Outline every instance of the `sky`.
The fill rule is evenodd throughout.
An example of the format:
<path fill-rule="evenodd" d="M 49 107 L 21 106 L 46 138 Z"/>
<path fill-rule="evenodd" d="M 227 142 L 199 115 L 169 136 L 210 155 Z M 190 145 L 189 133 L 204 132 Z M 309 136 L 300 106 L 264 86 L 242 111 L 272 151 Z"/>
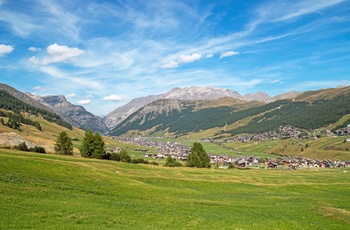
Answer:
<path fill-rule="evenodd" d="M 260 91 L 273 96 L 290 91 L 302 91 L 350 85 L 350 0 L 221 0 L 217 1 L 197 0 L 55 0 L 0 0 L 0 82 L 7 84 L 21 91 L 43 96 L 48 95 L 64 95 L 73 104 L 80 105 L 96 115 L 102 116 L 127 103 L 133 98 L 164 93 L 175 87 L 206 86 L 231 89 L 243 95 Z"/>

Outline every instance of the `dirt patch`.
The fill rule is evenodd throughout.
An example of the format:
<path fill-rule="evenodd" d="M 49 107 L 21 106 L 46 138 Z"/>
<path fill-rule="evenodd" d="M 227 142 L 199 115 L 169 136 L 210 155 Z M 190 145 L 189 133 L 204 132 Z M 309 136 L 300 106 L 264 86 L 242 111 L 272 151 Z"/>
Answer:
<path fill-rule="evenodd" d="M 13 147 L 14 146 L 21 144 L 21 143 L 25 142 L 28 148 L 33 148 L 36 146 L 33 143 L 25 139 L 16 133 L 14 132 L 3 132 L 5 133 L 0 133 L 0 145 Z"/>

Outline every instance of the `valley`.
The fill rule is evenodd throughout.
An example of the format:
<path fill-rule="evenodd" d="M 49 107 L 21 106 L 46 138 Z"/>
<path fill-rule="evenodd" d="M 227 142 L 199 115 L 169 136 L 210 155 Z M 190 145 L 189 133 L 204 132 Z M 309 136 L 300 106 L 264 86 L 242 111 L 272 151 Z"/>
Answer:
<path fill-rule="evenodd" d="M 6 103 L 1 104 L 0 113 L 2 121 L 0 125 L 0 199 L 3 207 L 0 211 L 0 228 L 6 229 L 29 228 L 54 229 L 112 229 L 117 228 L 136 229 L 203 229 L 203 224 L 208 228 L 231 229 L 259 229 L 267 227 L 273 229 L 310 228 L 347 229 L 350 216 L 347 201 L 349 190 L 348 169 L 350 165 L 349 116 L 348 107 L 332 110 L 338 114 L 329 120 L 315 123 L 322 125 L 313 130 L 279 123 L 278 119 L 283 119 L 283 108 L 292 105 L 287 114 L 296 114 L 294 100 L 268 102 L 254 101 L 244 101 L 227 97 L 211 100 L 184 101 L 177 99 L 163 99 L 154 101 L 137 110 L 119 124 L 126 131 L 117 136 L 111 134 L 102 136 L 105 153 L 115 154 L 124 150 L 130 157 L 130 161 L 125 162 L 114 160 L 86 158 L 81 156 L 80 150 L 87 132 L 70 117 L 65 117 L 70 108 L 77 112 L 74 119 L 85 117 L 83 108 L 77 109 L 61 97 L 56 97 L 58 102 L 63 102 L 69 107 L 41 105 L 56 114 L 55 119 L 69 122 L 70 126 L 45 117 L 40 113 L 33 114 L 34 105 L 24 104 L 9 96 Z M 194 142 L 201 144 L 208 155 L 211 168 L 185 167 L 190 153 Z M 319 95 L 315 103 L 313 93 L 307 93 L 308 105 L 299 107 L 317 110 L 318 105 L 327 106 L 342 102 L 339 97 L 329 96 L 329 89 L 325 95 L 321 89 L 322 104 Z M 54 148 L 58 134 L 65 131 L 73 143 L 73 155 L 69 156 L 56 154 Z M 30 146 L 39 146 L 45 148 L 47 154 L 21 151 L 12 148 L 24 141 Z M 256 127 L 257 123 L 266 128 L 259 132 L 241 132 L 237 131 Z M 11 95 L 19 95 L 35 105 L 33 98 L 13 90 Z M 176 167 L 167 167 L 169 157 L 177 162 Z M 340 96 L 346 98 L 349 93 L 347 88 Z M 15 114 L 19 120 L 14 122 L 9 114 Z M 28 119 L 27 124 L 21 123 L 21 117 Z M 40 124 L 40 130 L 36 127 L 31 124 Z M 53 108 L 61 108 L 59 113 Z"/>

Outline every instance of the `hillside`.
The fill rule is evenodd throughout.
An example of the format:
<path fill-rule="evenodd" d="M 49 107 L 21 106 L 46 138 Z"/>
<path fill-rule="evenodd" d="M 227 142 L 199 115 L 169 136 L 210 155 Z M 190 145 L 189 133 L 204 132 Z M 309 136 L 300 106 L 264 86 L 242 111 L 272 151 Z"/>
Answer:
<path fill-rule="evenodd" d="M 103 120 L 108 128 L 112 129 L 114 128 L 130 116 L 130 115 L 148 104 L 161 99 L 174 99 L 186 101 L 209 101 L 216 100 L 222 98 L 230 98 L 233 100 L 238 100 L 248 102 L 256 101 L 265 102 L 270 102 L 275 101 L 281 99 L 293 98 L 300 93 L 296 92 L 289 92 L 279 95 L 272 97 L 265 93 L 259 92 L 242 96 L 237 92 L 229 89 L 225 89 L 208 87 L 199 87 L 191 86 L 193 87 L 180 88 L 178 87 L 174 88 L 163 94 L 156 95 L 152 95 L 145 97 L 136 98 L 132 100 L 127 104 L 116 109 L 103 118 Z"/>
<path fill-rule="evenodd" d="M 0 89 L 0 109 L 11 110 L 15 114 L 9 113 L 2 113 L 2 116 L 8 117 L 16 122 L 22 122 L 20 123 L 30 124 L 31 119 L 25 119 L 22 114 L 27 114 L 35 117 L 39 117 L 44 119 L 48 121 L 51 121 L 60 125 L 71 130 L 72 126 L 67 122 L 57 113 L 43 107 L 37 107 L 27 103 L 13 96 L 6 91 Z"/>
<path fill-rule="evenodd" d="M 74 152 L 79 153 L 78 148 L 84 135 L 85 131 L 81 129 L 75 128 L 68 123 L 62 120 L 58 114 L 44 109 L 41 109 L 47 107 L 38 108 L 28 104 L 14 97 L 6 91 L 0 90 L 0 145 L 10 147 L 17 145 L 25 141 L 28 147 L 40 146 L 45 148 L 47 152 L 54 152 L 53 148 L 57 137 L 58 133 L 65 130 L 73 140 L 74 148 L 75 146 Z M 106 144 L 115 146 L 117 142 L 108 137 L 104 137 Z"/>
<path fill-rule="evenodd" d="M 58 116 L 64 121 L 69 123 L 72 125 L 74 125 L 74 123 L 66 118 L 61 114 L 47 106 L 46 106 L 39 102 L 35 100 L 29 96 L 24 93 L 21 92 L 12 87 L 5 84 L 0 83 L 0 90 L 2 90 L 8 93 L 12 96 L 16 98 L 20 101 L 33 107 L 41 109 L 57 115 Z"/>
<path fill-rule="evenodd" d="M 0 217 L 0 229 L 204 229 L 236 229 L 263 229 L 270 225 L 272 229 L 320 229 L 347 229 L 350 223 L 350 209 L 348 205 L 348 195 L 350 191 L 349 175 L 342 169 L 316 169 L 291 171 L 254 169 L 250 170 L 232 170 L 184 168 L 174 168 L 146 165 L 137 165 L 118 162 L 89 159 L 72 156 L 26 153 L 10 150 L 0 149 L 0 198 L 1 202 Z"/>
<path fill-rule="evenodd" d="M 204 101 L 160 100 L 150 103 L 132 114 L 119 125 L 111 131 L 110 135 L 120 135 L 131 130 L 141 131 L 150 130 L 174 133 L 180 135 L 193 132 L 215 128 L 219 128 L 221 132 L 229 133 L 233 135 L 242 133 L 265 132 L 275 129 L 282 125 L 290 125 L 305 129 L 314 129 L 321 128 L 336 122 L 344 116 L 350 113 L 350 106 L 348 102 L 350 101 L 350 87 L 340 88 L 306 92 L 298 95 L 294 100 L 280 100 L 265 104 L 261 102 L 247 102 L 236 99 L 226 98 Z M 252 118 L 248 121 L 243 123 L 248 117 Z M 240 126 L 232 126 L 238 122 Z M 176 109 L 172 104 L 177 103 Z M 166 113 L 163 111 L 166 106 Z"/>

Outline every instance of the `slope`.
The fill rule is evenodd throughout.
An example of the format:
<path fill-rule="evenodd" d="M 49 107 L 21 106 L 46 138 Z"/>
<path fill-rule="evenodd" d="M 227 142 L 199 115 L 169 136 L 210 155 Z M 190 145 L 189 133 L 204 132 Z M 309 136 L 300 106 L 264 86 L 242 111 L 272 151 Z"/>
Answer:
<path fill-rule="evenodd" d="M 1 202 L 0 217 L 0 229 L 203 229 L 203 225 L 207 229 L 263 229 L 267 226 L 280 229 L 320 229 L 345 229 L 349 228 L 350 210 L 348 203 L 348 195 L 350 191 L 349 175 L 342 169 L 284 171 L 268 170 L 233 170 L 178 168 L 159 167 L 148 165 L 137 165 L 124 163 L 55 155 L 29 154 L 21 152 L 0 149 L 0 198 Z"/>
<path fill-rule="evenodd" d="M 275 129 L 282 125 L 290 125 L 305 129 L 314 129 L 323 127 L 334 123 L 344 116 L 350 113 L 350 96 L 349 92 L 350 87 L 316 91 L 306 92 L 298 96 L 297 99 L 289 100 L 280 100 L 265 104 L 261 102 L 246 102 L 235 99 L 218 99 L 214 101 L 194 101 L 168 100 L 158 100 L 145 106 L 131 115 L 115 128 L 111 131 L 110 135 L 120 135 L 131 130 L 137 130 L 142 131 L 152 129 L 156 131 L 166 131 L 181 135 L 191 132 L 196 132 L 211 129 L 217 127 L 222 131 L 234 135 L 241 133 L 264 132 Z M 177 102 L 177 107 L 172 106 Z M 239 125 L 234 126 L 238 121 Z M 244 120 L 244 123 L 239 122 Z"/>

